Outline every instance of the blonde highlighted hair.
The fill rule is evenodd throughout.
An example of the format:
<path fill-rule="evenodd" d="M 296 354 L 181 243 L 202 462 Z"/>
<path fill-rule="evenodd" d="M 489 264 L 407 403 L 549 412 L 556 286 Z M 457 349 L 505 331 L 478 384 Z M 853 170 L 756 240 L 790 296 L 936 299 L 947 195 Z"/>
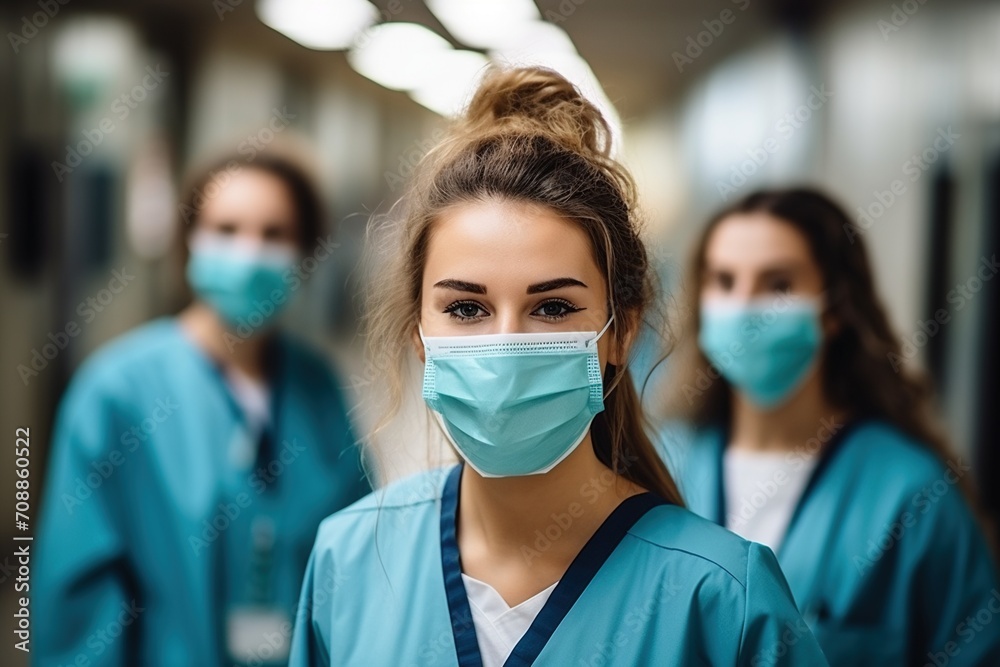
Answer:
<path fill-rule="evenodd" d="M 389 406 L 375 430 L 385 426 L 400 408 L 404 392 L 404 374 L 420 315 L 422 277 L 432 224 L 446 208 L 466 202 L 513 201 L 543 206 L 580 225 L 591 240 L 595 260 L 606 277 L 611 311 L 616 318 L 609 332 L 624 357 L 655 300 L 655 282 L 640 231 L 635 184 L 627 170 L 612 156 L 612 130 L 597 108 L 560 74 L 541 68 L 493 69 L 486 74 L 463 117 L 455 122 L 444 139 L 424 157 L 410 186 L 379 229 L 389 233 L 376 241 L 376 251 L 389 250 L 388 266 L 374 280 L 365 320 L 370 360 L 379 360 L 369 373 L 389 389 Z M 592 437 L 597 457 L 613 471 L 677 504 L 683 504 L 676 484 L 653 445 L 627 363 L 618 368 L 609 364 L 605 379 L 605 410 L 593 421 Z"/>

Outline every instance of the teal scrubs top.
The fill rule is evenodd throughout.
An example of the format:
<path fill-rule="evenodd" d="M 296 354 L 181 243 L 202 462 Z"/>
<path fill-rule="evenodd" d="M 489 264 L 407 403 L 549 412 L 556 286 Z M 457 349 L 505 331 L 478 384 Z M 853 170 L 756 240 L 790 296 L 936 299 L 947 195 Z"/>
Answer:
<path fill-rule="evenodd" d="M 316 528 L 324 517 L 370 492 L 340 392 L 325 360 L 302 345 L 280 336 L 273 350 L 271 428 L 257 434 L 250 430 L 219 369 L 183 334 L 176 319 L 162 319 L 139 328 L 95 352 L 75 376 L 61 404 L 55 428 L 32 582 L 33 660 L 34 666 L 79 665 L 192 667 L 198 665 L 268 665 L 288 650 L 297 599 Z M 237 644 L 238 661 L 229 650 Z"/>
<path fill-rule="evenodd" d="M 795 607 L 772 553 L 648 492 L 623 501 L 576 557 L 505 665 L 597 666 L 686 665 L 825 665 L 821 651 Z M 289 667 L 348 666 L 474 666 L 482 664 L 461 570 L 456 531 L 462 465 L 414 476 L 396 483 L 329 518 L 321 525 L 304 583 Z"/>
<path fill-rule="evenodd" d="M 820 450 L 820 457 L 801 497 L 776 555 L 801 611 L 813 629 L 831 665 L 892 667 L 897 665 L 1000 666 L 1000 592 L 995 568 L 983 536 L 956 482 L 971 472 L 964 458 L 942 463 L 931 451 L 892 426 L 877 420 L 849 424 L 827 423 L 818 433 L 819 440 L 787 455 L 788 466 L 801 465 L 803 455 Z M 684 497 L 692 510 L 723 525 L 726 504 L 721 470 L 726 439 L 721 429 L 677 430 L 663 437 L 667 464 L 675 471 Z"/>

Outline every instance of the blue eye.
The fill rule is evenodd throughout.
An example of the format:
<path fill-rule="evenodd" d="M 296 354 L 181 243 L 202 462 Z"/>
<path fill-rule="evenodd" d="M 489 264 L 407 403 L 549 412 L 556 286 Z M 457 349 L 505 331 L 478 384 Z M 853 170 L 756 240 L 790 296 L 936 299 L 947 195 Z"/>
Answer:
<path fill-rule="evenodd" d="M 444 309 L 444 312 L 450 314 L 453 318 L 464 321 L 469 321 L 481 319 L 485 315 L 490 315 L 481 305 L 473 301 L 459 301 L 451 304 Z"/>
<path fill-rule="evenodd" d="M 566 301 L 557 299 L 544 302 L 532 313 L 549 320 L 561 320 L 569 314 L 583 310 Z"/>

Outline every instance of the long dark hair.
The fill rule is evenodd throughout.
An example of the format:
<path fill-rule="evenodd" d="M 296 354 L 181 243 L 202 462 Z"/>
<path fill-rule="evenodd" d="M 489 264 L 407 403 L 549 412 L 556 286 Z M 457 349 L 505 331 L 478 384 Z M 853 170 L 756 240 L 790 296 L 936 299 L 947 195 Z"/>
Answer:
<path fill-rule="evenodd" d="M 932 417 L 933 392 L 927 377 L 916 369 L 904 366 L 900 341 L 891 327 L 884 307 L 878 297 L 861 230 L 832 199 L 811 188 L 756 191 L 717 213 L 708 223 L 697 241 L 690 264 L 681 328 L 684 333 L 677 350 L 677 372 L 673 379 L 668 411 L 698 426 L 725 424 L 730 419 L 731 399 L 730 384 L 721 376 L 701 393 L 684 392 L 679 388 L 694 386 L 701 374 L 709 371 L 709 362 L 697 346 L 697 335 L 700 328 L 699 301 L 706 264 L 706 250 L 716 226 L 733 214 L 765 213 L 793 226 L 806 240 L 822 276 L 828 311 L 839 325 L 825 344 L 821 364 L 822 387 L 827 400 L 856 419 L 873 418 L 884 420 L 932 450 L 944 462 L 952 456 L 948 443 Z M 971 485 L 963 478 L 963 488 L 972 500 Z"/>
<path fill-rule="evenodd" d="M 443 210 L 457 203 L 493 199 L 527 202 L 544 206 L 579 224 L 588 233 L 598 265 L 606 277 L 614 322 L 608 335 L 625 352 L 647 309 L 655 302 L 654 280 L 645 247 L 640 237 L 634 184 L 627 170 L 611 156 L 611 132 L 603 116 L 569 81 L 553 71 L 535 68 L 490 71 L 476 92 L 463 118 L 458 121 L 444 141 L 428 154 L 395 214 L 394 261 L 388 272 L 380 273 L 366 325 L 374 358 L 380 359 L 379 377 L 392 392 L 392 405 L 383 424 L 398 410 L 402 388 L 399 369 L 405 365 L 405 354 L 418 326 L 422 278 L 431 227 Z M 683 504 L 675 483 L 653 444 L 627 365 L 607 367 L 605 409 L 595 420 L 591 431 L 596 456 L 611 470 L 677 504 Z"/>

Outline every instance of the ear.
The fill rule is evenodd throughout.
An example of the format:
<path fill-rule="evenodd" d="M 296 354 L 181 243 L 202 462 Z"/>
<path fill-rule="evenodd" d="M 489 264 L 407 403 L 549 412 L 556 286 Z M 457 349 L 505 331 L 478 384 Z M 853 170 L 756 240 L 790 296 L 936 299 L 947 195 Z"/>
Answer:
<path fill-rule="evenodd" d="M 820 318 L 820 323 L 825 340 L 831 340 L 841 331 L 843 324 L 841 319 L 831 306 L 827 305 L 823 309 Z M 826 305 L 830 302 L 824 299 Z"/>
<path fill-rule="evenodd" d="M 417 326 L 414 326 L 411 332 L 411 340 L 416 353 L 422 364 L 426 362 L 424 351 L 424 347 Z"/>
<path fill-rule="evenodd" d="M 617 367 L 624 366 L 636 335 L 638 328 L 632 321 L 632 317 L 626 316 L 616 317 L 608 332 L 610 335 L 607 362 Z"/>

